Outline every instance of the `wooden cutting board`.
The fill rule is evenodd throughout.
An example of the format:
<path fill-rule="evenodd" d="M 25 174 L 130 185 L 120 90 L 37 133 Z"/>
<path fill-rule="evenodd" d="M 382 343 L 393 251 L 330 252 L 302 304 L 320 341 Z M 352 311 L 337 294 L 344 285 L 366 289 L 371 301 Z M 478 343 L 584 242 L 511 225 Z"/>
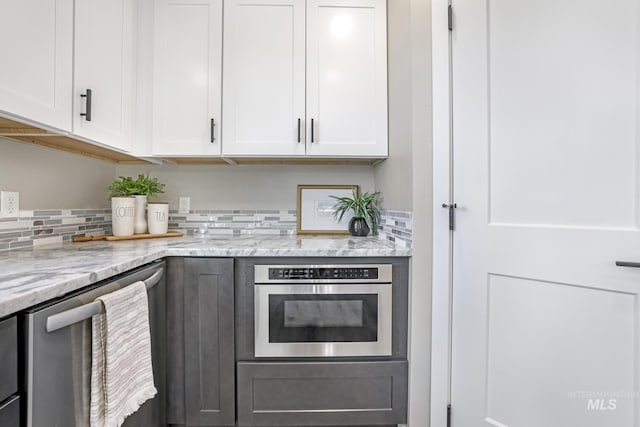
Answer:
<path fill-rule="evenodd" d="M 112 241 L 131 240 L 148 239 L 152 238 L 173 237 L 179 237 L 184 235 L 180 232 L 169 232 L 164 234 L 138 234 L 130 236 L 114 236 L 110 235 L 102 236 L 95 236 L 73 237 L 72 240 L 74 242 L 79 242 L 94 241 L 103 240 Z"/>
<path fill-rule="evenodd" d="M 106 236 L 102 235 L 100 236 L 73 236 L 72 238 L 72 242 L 83 242 L 94 241 L 105 240 Z"/>
<path fill-rule="evenodd" d="M 110 236 L 112 235 L 105 236 L 105 240 L 109 241 L 132 240 L 147 239 L 151 238 L 172 237 L 179 237 L 184 235 L 180 232 L 169 232 L 164 234 L 138 234 L 130 236 Z"/>

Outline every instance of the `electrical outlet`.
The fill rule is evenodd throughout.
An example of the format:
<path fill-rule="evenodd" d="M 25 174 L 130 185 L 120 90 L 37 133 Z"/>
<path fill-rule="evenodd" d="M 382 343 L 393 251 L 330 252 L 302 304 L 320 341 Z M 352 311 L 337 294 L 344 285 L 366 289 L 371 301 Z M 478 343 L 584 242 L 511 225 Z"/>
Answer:
<path fill-rule="evenodd" d="M 178 212 L 181 214 L 188 214 L 190 211 L 190 197 L 180 197 L 179 200 L 179 208 Z"/>
<path fill-rule="evenodd" d="M 19 192 L 0 191 L 0 216 L 7 218 L 8 217 L 19 217 Z"/>

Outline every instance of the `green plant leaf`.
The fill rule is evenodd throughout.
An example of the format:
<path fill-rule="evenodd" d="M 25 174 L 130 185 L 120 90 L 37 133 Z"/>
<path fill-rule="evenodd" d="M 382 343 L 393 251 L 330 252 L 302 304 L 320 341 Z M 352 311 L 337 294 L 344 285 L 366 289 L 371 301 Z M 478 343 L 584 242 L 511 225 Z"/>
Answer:
<path fill-rule="evenodd" d="M 340 223 L 346 213 L 352 211 L 355 217 L 364 218 L 371 229 L 373 234 L 377 234 L 377 230 L 380 220 L 380 211 L 378 205 L 379 204 L 380 192 L 369 193 L 367 192 L 359 196 L 356 195 L 354 190 L 353 197 L 345 197 L 329 196 L 336 200 L 334 207 L 334 216 Z"/>
<path fill-rule="evenodd" d="M 147 175 L 139 174 L 135 181 L 133 178 L 120 176 L 118 179 L 114 179 L 112 183 L 108 188 L 111 197 L 117 197 L 137 195 L 145 195 L 148 197 L 152 197 L 157 194 L 164 193 L 164 189 L 165 185 L 160 183 L 157 178 L 151 178 Z"/>

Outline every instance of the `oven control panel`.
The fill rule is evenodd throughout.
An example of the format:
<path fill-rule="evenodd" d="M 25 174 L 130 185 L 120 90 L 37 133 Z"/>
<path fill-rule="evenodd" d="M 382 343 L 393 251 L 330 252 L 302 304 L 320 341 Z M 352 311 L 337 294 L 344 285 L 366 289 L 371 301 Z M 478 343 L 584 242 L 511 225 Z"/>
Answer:
<path fill-rule="evenodd" d="M 255 265 L 255 283 L 343 283 L 347 282 L 370 283 L 391 282 L 392 266 L 387 264 L 374 265 L 316 265 L 312 266 L 304 265 Z"/>
<path fill-rule="evenodd" d="M 311 268 L 307 267 L 299 268 L 284 268 L 278 267 L 269 269 L 269 279 L 280 279 L 284 280 L 299 279 L 378 279 L 378 268 Z"/>

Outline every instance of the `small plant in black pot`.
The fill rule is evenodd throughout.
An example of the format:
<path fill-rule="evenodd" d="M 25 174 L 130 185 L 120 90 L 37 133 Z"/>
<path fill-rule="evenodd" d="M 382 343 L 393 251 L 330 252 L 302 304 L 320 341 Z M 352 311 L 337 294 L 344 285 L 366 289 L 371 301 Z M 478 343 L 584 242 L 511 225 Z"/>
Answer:
<path fill-rule="evenodd" d="M 334 214 L 339 223 L 346 213 L 352 211 L 354 214 L 349 223 L 349 231 L 352 236 L 367 236 L 371 230 L 374 235 L 376 235 L 380 218 L 380 211 L 378 206 L 380 193 L 378 192 L 370 193 L 366 192 L 359 196 L 354 190 L 353 197 L 340 197 L 330 196 L 337 200 L 334 206 L 335 211 Z"/>

